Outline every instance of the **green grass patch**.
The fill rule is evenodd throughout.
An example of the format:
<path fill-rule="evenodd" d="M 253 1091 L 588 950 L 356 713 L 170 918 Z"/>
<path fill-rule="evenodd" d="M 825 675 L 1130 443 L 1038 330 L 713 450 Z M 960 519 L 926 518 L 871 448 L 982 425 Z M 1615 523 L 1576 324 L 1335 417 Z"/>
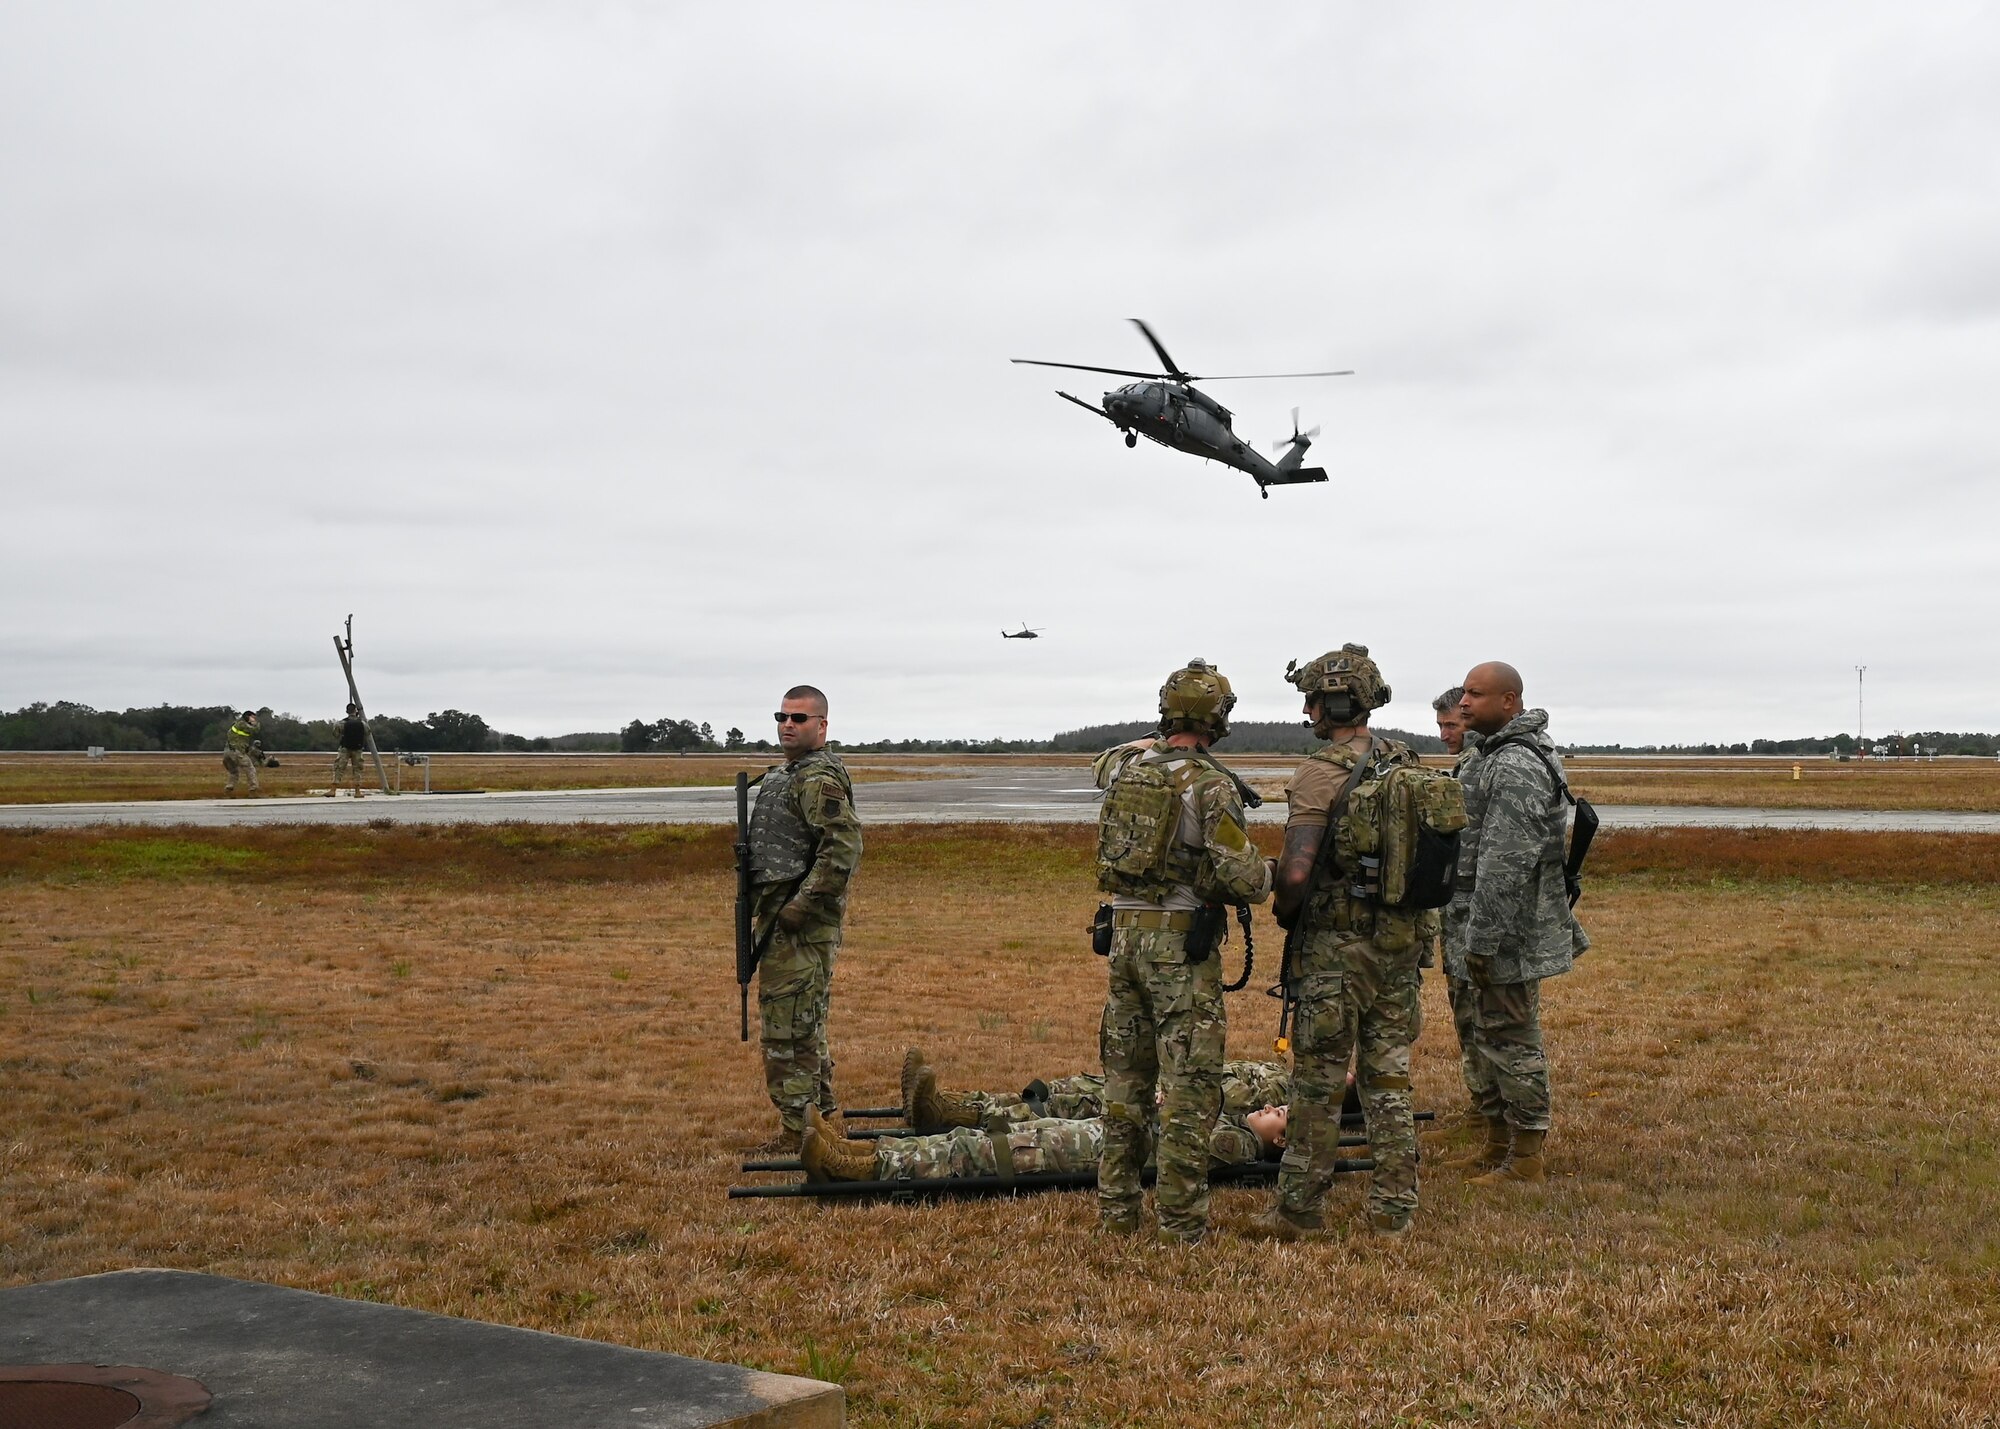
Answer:
<path fill-rule="evenodd" d="M 97 871 L 115 877 L 178 879 L 200 877 L 246 869 L 260 862 L 265 856 L 256 849 L 174 837 L 147 836 L 100 844 L 92 851 Z"/>

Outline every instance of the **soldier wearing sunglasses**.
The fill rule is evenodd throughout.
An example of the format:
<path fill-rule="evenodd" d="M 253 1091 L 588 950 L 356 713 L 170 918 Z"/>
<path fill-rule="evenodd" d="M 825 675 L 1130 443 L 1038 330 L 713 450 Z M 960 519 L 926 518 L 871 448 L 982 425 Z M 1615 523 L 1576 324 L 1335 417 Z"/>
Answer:
<path fill-rule="evenodd" d="M 778 1134 L 758 1150 L 773 1154 L 799 1150 L 809 1105 L 831 1116 L 836 1109 L 826 1025 L 834 960 L 840 943 L 848 884 L 863 852 L 861 830 L 854 811 L 850 779 L 839 758 L 827 749 L 827 697 L 814 686 L 800 685 L 788 690 L 774 718 L 785 761 L 761 777 L 748 835 L 754 892 L 754 933 L 762 953 L 758 966 L 761 1043 L 767 1091 L 782 1120 Z"/>

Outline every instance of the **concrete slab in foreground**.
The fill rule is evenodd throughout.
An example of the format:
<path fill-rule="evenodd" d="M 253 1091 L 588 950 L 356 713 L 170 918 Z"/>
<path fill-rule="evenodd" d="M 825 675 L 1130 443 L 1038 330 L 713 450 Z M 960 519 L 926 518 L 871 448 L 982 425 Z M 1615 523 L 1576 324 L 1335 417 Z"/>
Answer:
<path fill-rule="evenodd" d="M 200 1381 L 214 1397 L 212 1407 L 192 1422 L 199 1429 L 688 1429 L 724 1425 L 758 1429 L 835 1429 L 844 1423 L 844 1392 L 835 1385 L 732 1366 L 219 1277 L 166 1270 L 133 1270 L 0 1290 L 0 1364 L 133 1364 Z"/>

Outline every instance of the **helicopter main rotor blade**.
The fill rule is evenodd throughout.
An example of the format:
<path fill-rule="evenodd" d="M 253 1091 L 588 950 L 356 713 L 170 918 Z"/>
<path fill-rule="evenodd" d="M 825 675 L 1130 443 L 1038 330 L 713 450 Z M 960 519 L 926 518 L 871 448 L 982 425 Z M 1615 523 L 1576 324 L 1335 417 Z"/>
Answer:
<path fill-rule="evenodd" d="M 1166 372 L 1173 380 L 1184 383 L 1197 380 L 1178 366 L 1166 351 L 1151 329 L 1143 320 L 1132 317 L 1131 321 L 1136 325 L 1157 354 Z"/>
<path fill-rule="evenodd" d="M 1238 380 L 1256 380 L 1280 378 L 1327 377 L 1347 375 L 1355 375 L 1354 370 L 1308 372 L 1297 372 L 1273 374 L 1224 374 L 1186 379 L 1192 381 Z"/>
<path fill-rule="evenodd" d="M 1168 374 L 1141 372 L 1129 370 L 1031 359 L 1010 359 L 1011 363 L 1029 365 L 1039 365 L 1076 370 L 1080 370 L 1141 378 L 1158 379 L 1168 376 Z"/>

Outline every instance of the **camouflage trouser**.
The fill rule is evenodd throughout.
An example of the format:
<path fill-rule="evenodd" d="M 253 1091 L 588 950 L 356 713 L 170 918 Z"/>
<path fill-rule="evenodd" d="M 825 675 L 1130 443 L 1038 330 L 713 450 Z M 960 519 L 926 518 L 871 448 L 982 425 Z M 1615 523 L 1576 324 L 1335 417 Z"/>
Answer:
<path fill-rule="evenodd" d="M 1501 1117 L 1516 1129 L 1546 1131 L 1552 1123 L 1549 1071 L 1539 1020 L 1539 980 L 1493 984 L 1479 980 L 1474 959 L 1469 966 L 1474 1013 L 1471 1050 L 1465 1054 L 1469 1088 L 1477 1076 L 1481 1083 L 1475 1090 L 1482 1116 Z"/>
<path fill-rule="evenodd" d="M 357 789 L 363 777 L 363 758 L 365 751 L 351 751 L 341 748 L 335 755 L 332 780 L 335 788 L 339 787 L 343 774 L 351 774 Z"/>
<path fill-rule="evenodd" d="M 259 790 L 256 762 L 249 754 L 227 749 L 222 752 L 222 763 L 228 775 L 224 793 L 232 793 L 236 789 L 239 775 L 247 775 L 249 787 L 253 792 Z"/>
<path fill-rule="evenodd" d="M 1485 1116 L 1493 1093 L 1493 1078 L 1485 1062 L 1477 1056 L 1476 1045 L 1477 996 L 1470 981 L 1446 974 L 1447 995 L 1459 1048 L 1462 1077 L 1474 1110 Z M 1490 1114 L 1498 1115 L 1497 1109 Z"/>
<path fill-rule="evenodd" d="M 1080 1074 L 1047 1083 L 1047 1095 L 1038 1108 L 1019 1093 L 1006 1094 L 979 1092 L 966 1094 L 966 1100 L 977 1114 L 982 1126 L 1006 1126 L 1044 1119 L 1071 1120 L 1100 1117 L 1103 1113 L 1105 1079 L 1102 1075 Z"/>
<path fill-rule="evenodd" d="M 1379 951 L 1371 941 L 1346 941 L 1352 936 L 1330 930 L 1307 935 L 1294 973 L 1300 998 L 1293 1025 L 1293 1088 L 1287 1147 L 1280 1166 L 1278 1200 L 1286 1211 L 1303 1216 L 1317 1211 L 1334 1177 L 1333 1163 L 1339 1158 L 1340 1111 L 1349 1059 L 1356 1059 L 1355 1078 L 1375 1167 L 1367 1200 L 1369 1211 L 1404 1219 L 1416 1210 L 1418 1186 L 1414 1115 L 1411 1100 L 1410 1049 L 1416 1030 L 1419 984 L 1415 946 L 1394 953 Z"/>
<path fill-rule="evenodd" d="M 787 1131 L 802 1131 L 807 1107 L 816 1104 L 829 1116 L 837 1107 L 832 1088 L 833 1066 L 826 1030 L 830 999 L 830 983 L 840 939 L 838 924 L 789 933 L 781 927 L 772 928 L 758 970 L 758 998 L 765 1079 L 768 1093 Z"/>
<path fill-rule="evenodd" d="M 1108 1223 L 1135 1224 L 1142 1208 L 1142 1180 L 1157 1088 L 1160 1093 L 1156 1196 L 1160 1230 L 1166 1235 L 1190 1240 L 1204 1233 L 1207 1221 L 1209 1136 L 1219 1113 L 1227 1028 L 1219 957 L 1211 956 L 1192 966 L 1186 961 L 1185 934 L 1169 930 L 1115 929 L 1109 963 L 1109 990 L 1100 1028 L 1100 1052 L 1105 1074 L 1105 1146 L 1099 1179 L 1100 1216 Z"/>
<path fill-rule="evenodd" d="M 1046 1118 L 1025 1121 L 1005 1129 L 961 1128 L 939 1135 L 882 1139 L 876 1143 L 876 1175 L 878 1179 L 935 1179 L 998 1175 L 998 1143 L 1006 1144 L 1012 1174 L 1095 1170 L 1098 1166 L 1105 1139 L 1103 1120 Z"/>

